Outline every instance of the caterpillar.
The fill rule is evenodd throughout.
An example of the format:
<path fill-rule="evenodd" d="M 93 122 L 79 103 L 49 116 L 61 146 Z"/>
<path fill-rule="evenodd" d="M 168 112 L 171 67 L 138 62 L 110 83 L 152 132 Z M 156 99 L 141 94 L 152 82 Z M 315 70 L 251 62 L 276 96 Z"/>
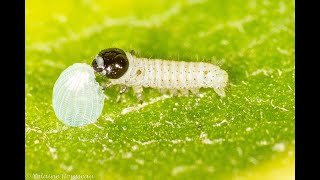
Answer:
<path fill-rule="evenodd" d="M 92 66 L 95 72 L 108 78 L 109 81 L 105 88 L 107 88 L 113 85 L 121 85 L 122 87 L 119 95 L 123 94 L 127 89 L 127 87 L 132 87 L 139 101 L 143 102 L 142 91 L 143 93 L 143 87 L 148 87 L 160 89 L 162 91 L 168 90 L 175 95 L 179 93 L 183 95 L 188 95 L 190 90 L 194 95 L 198 93 L 200 88 L 213 88 L 216 93 L 221 97 L 225 97 L 225 93 L 224 89 L 228 82 L 228 76 L 227 72 L 212 64 L 203 62 L 196 62 L 174 61 L 157 59 L 137 58 L 135 55 L 134 51 L 126 52 L 118 48 L 109 48 L 100 51 L 95 57 L 92 62 Z"/>

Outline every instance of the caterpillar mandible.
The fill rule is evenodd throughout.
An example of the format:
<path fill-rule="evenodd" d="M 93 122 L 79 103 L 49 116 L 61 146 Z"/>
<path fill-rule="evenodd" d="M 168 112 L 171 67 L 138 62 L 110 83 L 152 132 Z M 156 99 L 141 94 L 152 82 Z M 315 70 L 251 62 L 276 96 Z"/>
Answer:
<path fill-rule="evenodd" d="M 116 48 L 110 48 L 100 51 L 95 57 L 92 62 L 92 66 L 95 72 L 107 77 L 109 80 L 107 87 L 114 85 L 122 85 L 119 96 L 124 93 L 129 86 L 132 87 L 139 101 L 143 101 L 142 91 L 143 93 L 143 87 L 147 87 L 156 88 L 162 90 L 168 90 L 175 95 L 179 92 L 183 95 L 187 95 L 190 91 L 195 94 L 197 94 L 200 88 L 213 88 L 220 97 L 224 97 L 225 93 L 224 89 L 228 82 L 228 76 L 227 72 L 212 64 L 203 62 L 193 62 L 175 61 L 156 59 L 138 58 L 134 55 L 134 51 L 128 52 L 124 52 L 123 50 Z"/>

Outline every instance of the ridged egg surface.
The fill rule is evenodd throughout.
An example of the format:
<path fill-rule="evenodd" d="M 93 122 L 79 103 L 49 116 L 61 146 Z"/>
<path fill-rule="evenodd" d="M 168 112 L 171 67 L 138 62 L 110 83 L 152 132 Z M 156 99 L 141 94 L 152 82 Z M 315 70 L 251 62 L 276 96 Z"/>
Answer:
<path fill-rule="evenodd" d="M 82 63 L 77 63 L 70 66 L 61 73 L 54 86 L 53 91 L 53 106 L 55 113 L 59 120 L 70 126 L 82 126 L 93 123 L 97 120 L 100 115 L 101 115 L 104 104 L 104 95 L 101 86 L 96 82 L 94 73 L 93 69 L 89 65 Z"/>

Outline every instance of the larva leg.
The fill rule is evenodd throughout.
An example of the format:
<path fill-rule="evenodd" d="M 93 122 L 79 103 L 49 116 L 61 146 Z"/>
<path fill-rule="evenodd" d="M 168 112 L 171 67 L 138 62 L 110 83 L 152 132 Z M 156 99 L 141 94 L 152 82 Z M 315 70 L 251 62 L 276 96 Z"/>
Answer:
<path fill-rule="evenodd" d="M 136 51 L 132 50 L 130 52 L 131 55 L 135 56 L 135 52 Z"/>
<path fill-rule="evenodd" d="M 225 93 L 223 88 L 214 88 L 215 92 L 221 97 L 225 97 Z"/>
<path fill-rule="evenodd" d="M 127 86 L 123 86 L 120 91 L 120 95 L 126 92 L 127 88 Z"/>
<path fill-rule="evenodd" d="M 176 89 L 171 89 L 169 90 L 170 94 L 172 94 L 174 96 L 178 96 L 178 90 Z"/>
<path fill-rule="evenodd" d="M 189 94 L 188 90 L 186 89 L 179 89 L 180 93 L 184 96 L 188 96 Z"/>
<path fill-rule="evenodd" d="M 200 94 L 199 93 L 199 88 L 192 88 L 194 89 L 190 89 L 191 93 L 192 93 L 196 95 Z"/>
<path fill-rule="evenodd" d="M 159 89 L 159 92 L 163 94 L 167 93 L 168 90 L 166 89 Z"/>
<path fill-rule="evenodd" d="M 120 94 L 119 92 L 116 102 L 120 102 L 121 95 L 126 92 L 127 88 L 127 86 L 122 86 L 120 90 Z"/>
<path fill-rule="evenodd" d="M 143 103 L 143 97 L 142 93 L 143 91 L 143 87 L 141 86 L 133 86 L 133 88 L 132 86 L 133 90 L 135 93 L 140 103 Z"/>
<path fill-rule="evenodd" d="M 105 90 L 109 88 L 112 84 L 110 81 L 108 82 L 103 86 L 103 90 Z"/>

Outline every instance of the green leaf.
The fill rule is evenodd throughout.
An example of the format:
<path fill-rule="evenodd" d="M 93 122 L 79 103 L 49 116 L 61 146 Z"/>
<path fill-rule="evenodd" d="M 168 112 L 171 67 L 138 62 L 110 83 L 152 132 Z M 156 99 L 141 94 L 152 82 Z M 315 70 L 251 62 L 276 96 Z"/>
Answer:
<path fill-rule="evenodd" d="M 295 52 L 294 1 L 290 0 L 275 1 L 240 1 L 236 0 L 218 1 L 198 0 L 158 1 L 49 1 L 32 0 L 26 2 L 26 137 L 26 173 L 28 178 L 35 179 L 46 176 L 66 177 L 70 179 L 72 175 L 87 175 L 96 179 L 248 179 L 294 179 L 295 129 L 295 69 L 294 56 Z M 211 89 L 201 89 L 199 96 L 170 97 L 150 88 L 144 88 L 145 103 L 141 106 L 131 90 L 123 95 L 120 103 L 116 102 L 119 87 L 112 87 L 104 92 L 108 97 L 102 114 L 96 123 L 82 127 L 68 127 L 58 120 L 52 108 L 52 87 L 62 71 L 74 63 L 90 63 L 95 55 L 101 50 L 110 47 L 117 47 L 127 51 L 134 49 L 138 57 L 157 58 L 182 61 L 212 62 L 228 72 L 230 82 L 226 90 L 226 97 L 222 99 Z"/>

